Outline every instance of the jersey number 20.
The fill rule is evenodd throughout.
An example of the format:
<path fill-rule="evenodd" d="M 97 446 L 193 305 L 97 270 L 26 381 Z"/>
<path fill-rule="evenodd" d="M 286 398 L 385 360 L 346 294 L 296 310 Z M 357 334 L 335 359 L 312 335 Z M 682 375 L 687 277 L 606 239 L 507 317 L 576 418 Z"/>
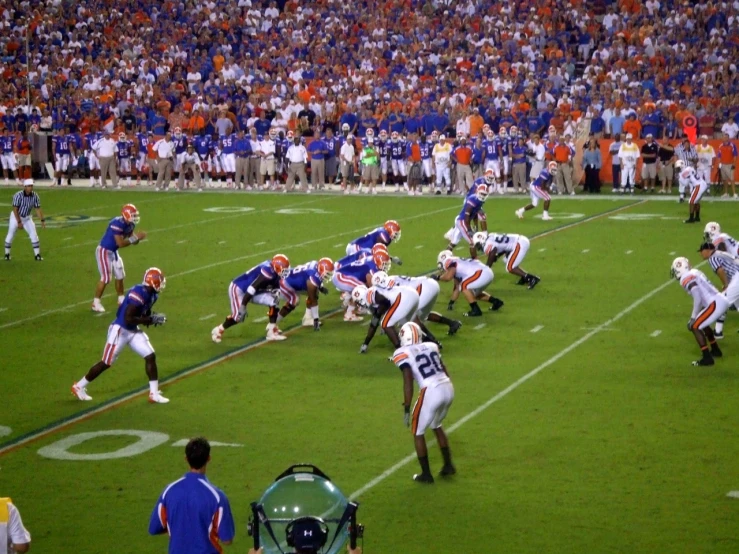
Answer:
<path fill-rule="evenodd" d="M 431 352 L 430 354 L 419 354 L 416 358 L 417 367 L 422 377 L 426 379 L 437 373 L 444 372 L 439 354 L 435 352 Z"/>

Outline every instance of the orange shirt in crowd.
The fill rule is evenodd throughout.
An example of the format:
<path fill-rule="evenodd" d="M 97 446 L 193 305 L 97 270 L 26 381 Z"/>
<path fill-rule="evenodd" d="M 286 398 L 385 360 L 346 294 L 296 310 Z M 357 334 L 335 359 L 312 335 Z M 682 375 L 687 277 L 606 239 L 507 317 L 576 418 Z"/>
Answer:
<path fill-rule="evenodd" d="M 412 162 L 421 162 L 421 155 L 420 146 L 417 142 L 413 142 L 411 145 L 411 153 L 410 158 Z"/>
<path fill-rule="evenodd" d="M 470 136 L 477 137 L 481 132 L 484 125 L 484 118 L 477 113 L 472 115 L 469 119 L 470 125 Z"/>
<path fill-rule="evenodd" d="M 454 150 L 454 154 L 457 160 L 458 164 L 465 165 L 469 165 L 473 154 L 472 150 L 469 146 L 465 144 L 458 147 Z"/>
<path fill-rule="evenodd" d="M 628 120 L 624 123 L 623 128 L 623 134 L 631 133 L 634 139 L 640 138 L 640 134 L 641 132 L 642 126 L 638 119 L 633 120 Z"/>
<path fill-rule="evenodd" d="M 563 143 L 558 143 L 554 149 L 554 160 L 560 163 L 565 163 L 571 160 L 571 152 L 570 147 Z"/>
<path fill-rule="evenodd" d="M 736 149 L 732 142 L 725 142 L 720 145 L 718 149 L 718 156 L 720 164 L 733 164 L 735 160 L 735 155 Z"/>

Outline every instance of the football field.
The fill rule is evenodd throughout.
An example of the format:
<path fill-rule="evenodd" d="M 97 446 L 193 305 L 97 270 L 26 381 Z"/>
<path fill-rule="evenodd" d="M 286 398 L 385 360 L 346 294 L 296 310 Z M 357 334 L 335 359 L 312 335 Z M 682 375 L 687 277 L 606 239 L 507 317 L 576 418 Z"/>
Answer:
<path fill-rule="evenodd" d="M 0 495 L 12 497 L 33 537 L 33 551 L 56 553 L 165 553 L 167 538 L 147 535 L 148 518 L 161 489 L 186 471 L 182 439 L 202 435 L 215 442 L 207 476 L 230 496 L 238 537 L 226 552 L 247 554 L 252 540 L 245 533 L 250 504 L 290 464 L 309 462 L 321 468 L 345 494 L 358 498 L 367 554 L 686 552 L 737 553 L 739 544 L 739 480 L 739 333 L 739 314 L 729 312 L 721 346 L 725 355 L 709 368 L 691 367 L 700 350 L 686 327 L 693 301 L 668 274 L 672 259 L 684 254 L 697 266 L 704 223 L 717 220 L 728 234 L 739 235 L 737 203 L 704 202 L 701 225 L 685 225 L 686 205 L 644 198 L 553 199 L 549 223 L 529 212 L 523 221 L 513 215 L 525 199 L 490 197 L 485 206 L 490 231 L 524 234 L 533 240 L 522 267 L 543 279 L 533 291 L 519 286 L 499 260 L 490 292 L 506 302 L 502 310 L 468 320 L 463 297 L 447 312 L 450 284 L 445 282 L 435 310 L 463 320 L 464 326 L 453 338 L 434 326 L 457 394 L 445 424 L 458 474 L 427 487 L 411 481 L 418 467 L 409 430 L 403 426 L 402 378 L 391 362 L 392 345 L 378 333 L 364 356 L 358 353 L 368 327 L 342 321 L 337 290 L 320 298 L 323 330 L 299 327 L 305 300 L 281 325 L 289 340 L 265 343 L 266 309 L 250 305 L 247 322 L 227 330 L 221 345 L 212 343 L 209 332 L 229 313 L 228 285 L 233 278 L 277 253 L 287 254 L 293 266 L 323 257 L 342 258 L 347 242 L 392 218 L 402 226 L 402 239 L 389 250 L 405 262 L 389 273 L 415 275 L 433 271 L 447 231 L 461 207 L 461 198 L 351 197 L 343 196 L 52 190 L 38 190 L 51 225 L 39 231 L 44 262 L 35 262 L 26 234 L 16 236 L 12 262 L 0 264 L 0 334 L 5 405 L 0 415 Z M 69 387 L 100 359 L 116 303 L 112 283 L 102 301 L 109 313 L 95 314 L 89 310 L 98 275 L 94 252 L 108 221 L 129 201 L 138 207 L 147 241 L 123 251 L 127 288 L 141 281 L 145 268 L 159 266 L 168 281 L 154 310 L 167 314 L 167 325 L 147 330 L 157 355 L 162 393 L 172 401 L 165 405 L 148 404 L 144 362 L 129 350 L 87 390 L 94 400 L 83 404 L 71 395 Z M 433 473 L 442 467 L 439 449 L 429 445 Z M 0 191 L 0 209 L 9 210 L 11 190 Z M 718 285 L 709 266 L 700 268 Z"/>

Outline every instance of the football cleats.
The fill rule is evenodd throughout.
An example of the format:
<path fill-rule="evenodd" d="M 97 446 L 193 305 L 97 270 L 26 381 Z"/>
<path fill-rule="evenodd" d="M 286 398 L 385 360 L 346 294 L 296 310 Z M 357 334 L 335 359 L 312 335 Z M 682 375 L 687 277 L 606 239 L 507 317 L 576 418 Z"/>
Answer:
<path fill-rule="evenodd" d="M 384 223 L 384 228 L 390 236 L 391 240 L 396 242 L 400 240 L 401 236 L 401 229 L 399 224 L 394 220 L 389 220 Z"/>
<path fill-rule="evenodd" d="M 379 250 L 375 253 L 373 253 L 373 260 L 378 270 L 386 272 L 390 270 L 392 264 L 392 260 L 387 251 L 379 251 Z"/>
<path fill-rule="evenodd" d="M 330 258 L 324 257 L 319 260 L 317 268 L 319 275 L 324 283 L 331 280 L 333 276 L 334 270 L 334 263 Z"/>
<path fill-rule="evenodd" d="M 437 258 L 437 265 L 440 269 L 444 269 L 444 264 L 447 259 L 454 256 L 451 250 L 445 250 L 441 252 L 440 252 Z"/>
<path fill-rule="evenodd" d="M 678 280 L 679 281 L 683 275 L 691 269 L 690 263 L 688 259 L 684 257 L 677 257 L 672 263 L 670 272 L 670 276 Z"/>
<path fill-rule="evenodd" d="M 489 168 L 485 170 L 484 174 L 484 178 L 487 184 L 492 186 L 495 182 L 495 173 L 493 169 Z"/>
<path fill-rule="evenodd" d="M 277 273 L 280 278 L 284 279 L 289 275 L 290 265 L 289 259 L 285 255 L 281 254 L 277 254 L 272 258 L 271 262 L 271 266 L 273 270 Z"/>
<path fill-rule="evenodd" d="M 367 299 L 369 292 L 368 288 L 363 285 L 357 285 L 353 290 L 351 294 L 351 300 L 356 304 L 361 306 L 368 307 L 369 305 Z"/>
<path fill-rule="evenodd" d="M 407 346 L 422 343 L 422 332 L 420 326 L 413 322 L 407 322 L 400 329 L 399 335 L 401 346 Z"/>
<path fill-rule="evenodd" d="M 717 236 L 721 234 L 721 228 L 719 223 L 715 222 L 710 222 L 705 225 L 704 231 L 704 235 L 706 239 L 710 240 L 714 240 Z"/>
<path fill-rule="evenodd" d="M 482 248 L 487 238 L 487 233 L 483 232 L 476 232 L 473 236 L 473 244 L 477 247 Z"/>
<path fill-rule="evenodd" d="M 124 220 L 129 223 L 138 224 L 140 220 L 140 215 L 136 207 L 132 204 L 127 204 L 123 206 L 121 213 Z"/>
<path fill-rule="evenodd" d="M 556 175 L 556 174 L 558 170 L 558 165 L 556 161 L 550 161 L 547 166 L 548 172 L 552 175 Z"/>
<path fill-rule="evenodd" d="M 488 195 L 488 189 L 487 185 L 483 184 L 482 184 L 477 187 L 477 188 L 475 192 L 475 196 L 479 201 L 483 202 L 487 199 Z"/>
<path fill-rule="evenodd" d="M 159 292 L 165 288 L 166 284 L 166 280 L 161 270 L 157 268 L 150 268 L 146 270 L 144 275 L 143 284 L 151 287 L 157 292 Z"/>

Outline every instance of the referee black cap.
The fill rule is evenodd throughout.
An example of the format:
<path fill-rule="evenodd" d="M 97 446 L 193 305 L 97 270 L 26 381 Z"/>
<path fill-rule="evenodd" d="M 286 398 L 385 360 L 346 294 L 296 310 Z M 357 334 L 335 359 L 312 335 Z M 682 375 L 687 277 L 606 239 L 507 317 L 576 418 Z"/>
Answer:
<path fill-rule="evenodd" d="M 698 250 L 698 252 L 702 252 L 702 251 L 707 249 L 710 250 L 715 250 L 715 246 L 713 243 L 706 241 L 701 244 Z"/>

